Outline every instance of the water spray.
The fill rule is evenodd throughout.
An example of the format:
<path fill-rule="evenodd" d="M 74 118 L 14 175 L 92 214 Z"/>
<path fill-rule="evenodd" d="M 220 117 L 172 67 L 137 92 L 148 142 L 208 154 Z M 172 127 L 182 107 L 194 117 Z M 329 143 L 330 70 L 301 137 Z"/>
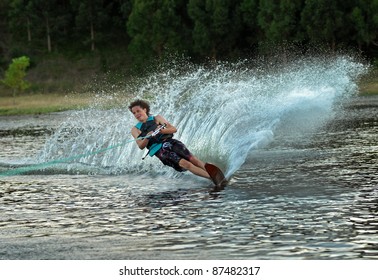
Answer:
<path fill-rule="evenodd" d="M 261 149 L 270 144 L 276 145 L 289 139 L 300 141 L 327 123 L 335 114 L 342 103 L 358 91 L 358 78 L 367 71 L 365 65 L 348 56 L 336 56 L 295 58 L 280 65 L 266 61 L 249 61 L 232 64 L 217 63 L 209 67 L 194 65 L 174 65 L 150 75 L 132 87 L 133 97 L 129 96 L 129 91 L 124 93 L 126 98 L 150 100 L 152 111 L 163 112 L 164 118 L 177 127 L 176 137 L 186 144 L 189 150 L 204 161 L 213 162 L 224 170 L 227 178 L 235 172 L 247 161 L 254 150 Z M 72 112 L 72 117 L 66 120 L 47 141 L 41 151 L 38 164 L 1 173 L 0 176 L 18 174 L 31 170 L 35 170 L 59 163 L 65 163 L 81 158 L 80 163 L 96 167 L 111 168 L 109 172 L 137 172 L 154 173 L 165 172 L 158 163 L 141 164 L 139 148 L 135 145 L 124 145 L 142 138 L 125 142 L 132 117 L 124 113 L 125 107 L 104 110 L 95 108 Z M 100 156 L 88 157 L 119 147 L 111 153 L 105 153 Z M 65 155 L 63 159 L 53 160 L 61 155 Z M 168 175 L 177 176 L 173 172 Z"/>

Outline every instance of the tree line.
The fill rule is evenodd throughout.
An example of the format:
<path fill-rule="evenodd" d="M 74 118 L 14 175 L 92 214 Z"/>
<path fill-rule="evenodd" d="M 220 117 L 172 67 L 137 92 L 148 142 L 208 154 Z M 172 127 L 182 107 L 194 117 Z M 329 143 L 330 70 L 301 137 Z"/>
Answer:
<path fill-rule="evenodd" d="M 0 0 L 0 65 L 3 69 L 5 64 L 18 55 L 47 54 L 53 52 L 92 52 L 110 45 L 126 48 L 135 63 L 143 63 L 157 57 L 161 58 L 170 53 L 180 53 L 200 61 L 206 59 L 229 59 L 263 52 L 268 47 L 287 43 L 304 47 L 314 44 L 325 46 L 330 49 L 351 48 L 359 50 L 372 59 L 378 59 L 378 0 L 111 0 Z"/>

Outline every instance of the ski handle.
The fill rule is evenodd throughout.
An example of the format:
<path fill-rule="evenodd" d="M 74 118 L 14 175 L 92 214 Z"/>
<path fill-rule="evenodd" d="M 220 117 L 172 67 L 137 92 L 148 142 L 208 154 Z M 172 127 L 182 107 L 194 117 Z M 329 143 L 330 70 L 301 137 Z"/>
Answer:
<path fill-rule="evenodd" d="M 145 138 L 149 139 L 148 138 L 156 136 L 162 129 L 166 128 L 167 124 L 165 123 L 162 125 L 157 129 L 150 135 L 147 137 Z M 142 160 L 144 160 L 147 156 L 149 153 L 149 152 L 148 150 L 146 154 L 143 158 L 142 156 Z"/>
<path fill-rule="evenodd" d="M 165 123 L 162 125 L 151 134 L 150 137 L 153 137 L 157 135 L 162 129 L 166 128 L 167 124 Z"/>

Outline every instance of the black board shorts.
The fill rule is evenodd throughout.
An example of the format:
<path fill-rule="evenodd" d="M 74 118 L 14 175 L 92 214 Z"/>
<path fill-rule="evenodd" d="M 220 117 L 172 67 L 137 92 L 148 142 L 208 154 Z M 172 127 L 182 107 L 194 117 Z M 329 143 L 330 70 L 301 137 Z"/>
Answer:
<path fill-rule="evenodd" d="M 163 164 L 171 167 L 180 172 L 187 171 L 181 167 L 180 168 L 179 162 L 182 158 L 189 161 L 192 156 L 191 152 L 187 149 L 187 148 L 181 141 L 174 139 L 171 138 L 166 140 L 159 151 L 155 153 L 155 156 L 158 157 Z"/>

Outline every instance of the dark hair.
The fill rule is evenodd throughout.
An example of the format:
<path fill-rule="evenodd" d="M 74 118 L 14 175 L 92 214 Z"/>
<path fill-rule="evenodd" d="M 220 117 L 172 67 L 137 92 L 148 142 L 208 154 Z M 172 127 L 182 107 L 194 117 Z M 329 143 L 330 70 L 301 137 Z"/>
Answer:
<path fill-rule="evenodd" d="M 130 103 L 129 107 L 128 107 L 131 112 L 132 110 L 132 108 L 136 106 L 140 106 L 142 109 L 146 109 L 146 112 L 148 116 L 150 112 L 150 106 L 148 102 L 143 100 L 138 99 Z"/>

